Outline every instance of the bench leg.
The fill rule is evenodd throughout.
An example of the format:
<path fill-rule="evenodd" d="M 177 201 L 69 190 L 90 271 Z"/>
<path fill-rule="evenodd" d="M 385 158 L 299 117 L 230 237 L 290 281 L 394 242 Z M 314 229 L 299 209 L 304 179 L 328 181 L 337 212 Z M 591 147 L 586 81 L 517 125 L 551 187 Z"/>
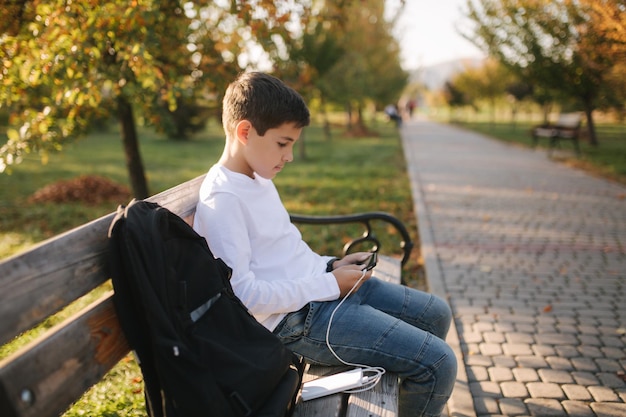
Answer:
<path fill-rule="evenodd" d="M 576 153 L 577 157 L 580 157 L 581 153 L 578 137 L 575 137 L 571 140 L 573 140 Z"/>
<path fill-rule="evenodd" d="M 555 136 L 551 136 L 549 139 L 549 143 L 548 156 L 552 156 L 552 155 L 554 148 L 558 146 L 559 145 L 558 140 L 559 139 Z"/>

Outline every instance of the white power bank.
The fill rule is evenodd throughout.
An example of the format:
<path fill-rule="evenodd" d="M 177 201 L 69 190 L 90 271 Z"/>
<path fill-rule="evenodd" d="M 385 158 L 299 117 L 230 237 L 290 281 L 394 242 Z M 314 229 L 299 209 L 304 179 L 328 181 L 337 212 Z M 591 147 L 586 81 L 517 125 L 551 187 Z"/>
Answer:
<path fill-rule="evenodd" d="M 309 400 L 336 393 L 362 386 L 363 375 L 361 367 L 356 369 L 328 376 L 323 377 L 310 381 L 304 383 L 302 389 L 301 396 L 303 401 Z"/>

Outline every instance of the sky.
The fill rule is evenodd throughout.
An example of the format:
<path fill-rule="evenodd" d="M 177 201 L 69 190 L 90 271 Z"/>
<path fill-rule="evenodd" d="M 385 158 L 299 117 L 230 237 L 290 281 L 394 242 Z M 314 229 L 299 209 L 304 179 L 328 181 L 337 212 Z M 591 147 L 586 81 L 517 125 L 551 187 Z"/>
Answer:
<path fill-rule="evenodd" d="M 409 70 L 444 62 L 458 58 L 481 57 L 485 55 L 470 42 L 461 36 L 454 27 L 468 26 L 468 20 L 461 11 L 466 9 L 466 0 L 407 0 L 403 13 L 398 22 L 395 33 L 400 43 L 402 54 L 402 65 L 405 70 Z M 389 0 L 390 5 L 398 1 Z"/>

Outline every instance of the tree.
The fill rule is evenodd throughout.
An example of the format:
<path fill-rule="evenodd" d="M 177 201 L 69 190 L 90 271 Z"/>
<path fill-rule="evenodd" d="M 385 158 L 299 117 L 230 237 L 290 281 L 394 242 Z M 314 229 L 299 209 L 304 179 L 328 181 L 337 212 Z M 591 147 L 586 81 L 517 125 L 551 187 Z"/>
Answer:
<path fill-rule="evenodd" d="M 616 109 L 622 118 L 626 113 L 626 3 L 622 0 L 580 0 L 580 3 L 587 7 L 588 13 L 592 16 L 591 20 L 593 24 L 592 31 L 609 40 L 601 45 L 594 45 L 598 49 L 598 53 L 614 57 L 615 64 L 606 78 L 607 84 L 604 92 L 605 100 L 600 104 L 604 107 Z"/>
<path fill-rule="evenodd" d="M 342 52 L 333 65 L 318 78 L 316 86 L 325 97 L 344 106 L 348 117 L 349 130 L 356 135 L 368 134 L 368 129 L 362 116 L 362 111 L 366 102 L 373 102 L 379 105 L 396 101 L 406 84 L 408 76 L 401 68 L 400 63 L 398 41 L 391 35 L 391 23 L 384 19 L 384 0 L 350 0 L 342 3 L 342 7 L 336 8 L 337 17 L 328 28 L 336 45 Z"/>
<path fill-rule="evenodd" d="M 313 2 L 312 7 L 303 11 L 300 15 L 301 36 L 290 37 L 286 43 L 288 59 L 276 61 L 275 66 L 277 74 L 282 78 L 290 82 L 309 101 L 315 97 L 319 98 L 321 111 L 324 118 L 324 131 L 327 139 L 331 139 L 330 125 L 326 112 L 327 94 L 320 80 L 326 75 L 339 60 L 345 51 L 340 42 L 339 33 L 343 33 L 344 22 L 342 18 L 343 14 L 341 11 L 345 4 L 332 2 L 328 4 L 324 1 Z M 300 139 L 301 157 L 304 157 L 304 141 Z"/>
<path fill-rule="evenodd" d="M 469 101 L 475 105 L 480 100 L 486 100 L 490 106 L 492 122 L 495 121 L 496 106 L 497 100 L 505 95 L 506 89 L 511 80 L 511 73 L 496 61 L 492 59 L 485 61 L 481 67 L 469 68 L 455 76 L 454 81 L 455 86 L 463 92 Z"/>
<path fill-rule="evenodd" d="M 450 108 L 450 116 L 453 121 L 453 109 L 462 107 L 471 104 L 468 99 L 465 93 L 458 88 L 453 81 L 449 80 L 445 82 L 443 89 L 443 96 L 446 102 Z"/>
<path fill-rule="evenodd" d="M 134 112 L 140 111 L 148 123 L 162 130 L 166 127 L 179 104 L 201 92 L 214 94 L 243 67 L 251 63 L 251 59 L 241 64 L 242 55 L 253 42 L 264 44 L 272 51 L 271 38 L 284 32 L 284 23 L 290 19 L 292 9 L 290 1 L 227 2 L 219 4 L 206 0 L 192 2 L 175 0 L 113 0 L 103 1 L 29 0 L 15 1 L 5 0 L 0 5 L 14 19 L 7 19 L 0 28 L 0 57 L 2 61 L 0 72 L 0 108 L 10 110 L 8 140 L 0 149 L 0 172 L 19 162 L 26 153 L 39 153 L 44 161 L 48 152 L 60 150 L 67 143 L 86 133 L 95 119 L 113 115 L 120 121 L 123 143 L 132 190 L 136 197 L 143 198 L 149 195 L 140 154 Z"/>
<path fill-rule="evenodd" d="M 467 0 L 468 16 L 476 23 L 473 34 L 465 36 L 510 68 L 524 81 L 538 87 L 548 90 L 555 90 L 566 97 L 576 98 L 586 114 L 589 137 L 592 144 L 598 144 L 592 115 L 599 102 L 601 92 L 605 91 L 607 76 L 616 63 L 615 57 L 601 53 L 604 47 L 612 42 L 605 34 L 594 31 L 594 16 L 584 4 L 573 0 L 561 0 L 550 2 L 535 0 Z"/>
<path fill-rule="evenodd" d="M 585 5 L 589 13 L 593 16 L 592 21 L 594 24 L 594 31 L 603 34 L 601 35 L 610 41 L 602 45 L 606 52 L 617 56 L 620 62 L 626 61 L 626 3 L 622 0 L 579 0 L 581 4 Z"/>

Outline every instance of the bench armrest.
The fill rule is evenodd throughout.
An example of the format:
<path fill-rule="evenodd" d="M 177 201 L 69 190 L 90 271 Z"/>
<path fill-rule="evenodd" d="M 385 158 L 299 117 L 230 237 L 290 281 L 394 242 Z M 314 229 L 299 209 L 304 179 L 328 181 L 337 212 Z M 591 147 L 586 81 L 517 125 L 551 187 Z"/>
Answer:
<path fill-rule="evenodd" d="M 365 230 L 362 236 L 348 241 L 344 246 L 343 251 L 344 257 L 356 245 L 365 242 L 369 242 L 373 243 L 375 252 L 380 251 L 381 243 L 373 231 L 371 224 L 372 221 L 377 220 L 388 223 L 394 227 L 401 237 L 399 245 L 403 252 L 401 263 L 403 266 L 408 260 L 414 245 L 406 227 L 403 222 L 396 217 L 386 212 L 367 212 L 347 215 L 318 216 L 314 216 L 295 214 L 290 214 L 291 222 L 296 223 L 318 225 L 360 223 L 364 225 Z"/>

